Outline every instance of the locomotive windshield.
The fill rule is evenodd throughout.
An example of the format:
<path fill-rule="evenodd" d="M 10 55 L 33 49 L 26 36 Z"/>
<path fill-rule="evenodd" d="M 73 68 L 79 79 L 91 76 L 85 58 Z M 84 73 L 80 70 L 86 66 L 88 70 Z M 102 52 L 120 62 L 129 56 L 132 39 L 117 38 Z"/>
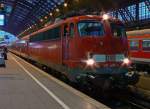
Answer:
<path fill-rule="evenodd" d="M 119 24 L 113 23 L 111 23 L 111 28 L 113 36 L 116 37 L 120 38 L 121 37 L 126 37 L 126 34 L 124 26 Z"/>
<path fill-rule="evenodd" d="M 104 29 L 102 23 L 100 21 L 92 20 L 82 20 L 84 21 L 80 21 L 78 24 L 78 28 L 79 34 L 81 36 L 104 36 Z"/>

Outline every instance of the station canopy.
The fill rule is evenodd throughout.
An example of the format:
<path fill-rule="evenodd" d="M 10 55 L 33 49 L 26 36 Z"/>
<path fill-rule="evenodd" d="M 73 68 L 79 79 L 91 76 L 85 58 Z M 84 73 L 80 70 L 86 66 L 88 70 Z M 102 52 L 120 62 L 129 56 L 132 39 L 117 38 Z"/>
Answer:
<path fill-rule="evenodd" d="M 89 7 L 90 7 L 89 5 L 94 8 L 97 9 L 97 7 L 93 7 L 97 4 L 100 4 L 98 5 L 101 10 L 106 11 L 130 5 L 140 0 L 0 0 L 0 14 L 4 15 L 5 19 L 4 25 L 2 26 L 0 26 L 0 29 L 4 30 L 11 33 L 15 35 L 17 35 L 31 26 L 38 23 L 44 16 L 49 16 L 44 18 L 49 19 L 50 19 L 50 13 L 54 12 L 60 5 L 62 5 L 67 2 L 69 7 L 69 5 L 73 5 L 73 2 L 78 2 L 81 8 L 84 7 L 84 8 Z M 77 7 L 73 7 L 69 9 L 73 9 Z M 91 5 L 92 4 L 94 5 Z"/>

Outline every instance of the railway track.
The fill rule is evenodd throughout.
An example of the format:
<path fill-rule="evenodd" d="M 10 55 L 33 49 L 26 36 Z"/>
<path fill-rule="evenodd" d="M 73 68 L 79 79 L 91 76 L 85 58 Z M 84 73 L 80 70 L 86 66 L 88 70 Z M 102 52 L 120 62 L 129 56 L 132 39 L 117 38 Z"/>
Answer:
<path fill-rule="evenodd" d="M 130 100 L 132 101 L 128 100 L 127 102 L 130 106 L 131 104 L 131 108 L 136 109 L 150 109 L 150 104 L 146 104 L 148 103 L 142 101 L 142 103 L 138 103 L 140 102 L 136 100 L 137 101 L 134 101 Z M 144 103 L 144 104 L 143 105 L 143 103 Z"/>
<path fill-rule="evenodd" d="M 140 94 L 135 92 L 134 95 L 130 96 L 128 100 L 129 103 L 136 107 L 140 109 L 150 109 L 150 99 L 143 94 Z"/>
<path fill-rule="evenodd" d="M 127 95 L 124 95 L 127 97 L 120 97 L 118 98 L 117 96 L 118 102 L 119 102 L 127 106 L 129 108 L 113 108 L 116 109 L 150 109 L 150 99 L 144 95 L 140 93 L 139 95 L 139 92 L 131 92 L 129 91 Z"/>

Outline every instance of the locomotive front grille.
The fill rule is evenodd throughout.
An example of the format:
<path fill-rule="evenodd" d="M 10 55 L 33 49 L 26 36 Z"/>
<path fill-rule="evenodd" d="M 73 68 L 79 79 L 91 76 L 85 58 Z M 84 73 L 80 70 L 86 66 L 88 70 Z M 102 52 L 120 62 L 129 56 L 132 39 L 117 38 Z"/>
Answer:
<path fill-rule="evenodd" d="M 110 55 L 106 55 L 100 54 L 102 55 L 95 54 L 97 55 L 93 55 L 93 59 L 97 62 L 118 62 L 123 61 L 124 57 L 125 58 L 124 54 L 120 54 Z"/>

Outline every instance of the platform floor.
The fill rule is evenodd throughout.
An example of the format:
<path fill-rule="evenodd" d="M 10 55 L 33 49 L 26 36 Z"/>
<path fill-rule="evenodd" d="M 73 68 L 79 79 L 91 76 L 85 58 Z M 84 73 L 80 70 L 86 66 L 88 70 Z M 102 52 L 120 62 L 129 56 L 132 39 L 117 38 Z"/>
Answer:
<path fill-rule="evenodd" d="M 15 55 L 9 53 L 8 55 L 8 59 L 6 62 L 6 68 L 0 67 L 0 109 L 109 109 L 108 107 L 102 104 L 71 87 L 60 81 L 49 75 L 37 68 L 26 62 L 20 58 L 15 56 Z"/>

